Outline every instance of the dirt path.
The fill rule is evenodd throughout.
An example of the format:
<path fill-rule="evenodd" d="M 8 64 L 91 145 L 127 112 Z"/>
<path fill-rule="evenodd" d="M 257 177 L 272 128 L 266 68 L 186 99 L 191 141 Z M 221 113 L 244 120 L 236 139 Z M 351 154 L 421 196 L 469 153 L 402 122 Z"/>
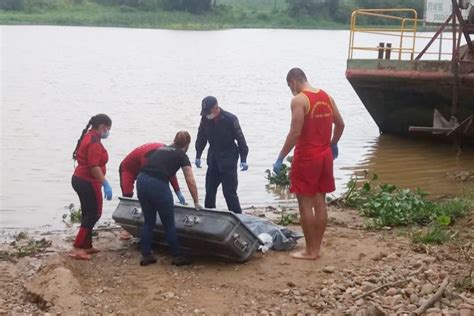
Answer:
<path fill-rule="evenodd" d="M 360 229 L 361 221 L 354 212 L 333 210 L 330 214 L 330 223 L 325 237 L 323 257 L 317 261 L 303 261 L 291 259 L 286 252 L 257 253 L 248 263 L 240 264 L 217 262 L 210 259 L 197 258 L 194 265 L 186 267 L 173 267 L 166 252 L 158 251 L 159 264 L 145 267 L 138 266 L 139 254 L 136 244 L 118 241 L 117 232 L 101 232 L 96 246 L 104 250 L 88 262 L 71 260 L 62 254 L 57 254 L 40 259 L 26 258 L 15 264 L 7 261 L 0 261 L 1 282 L 0 299 L 5 312 L 22 310 L 26 312 L 45 311 L 67 314 L 76 313 L 141 314 L 228 314 L 253 313 L 270 314 L 331 312 L 336 313 L 353 313 L 357 311 L 371 314 L 399 313 L 412 311 L 424 303 L 448 274 L 453 278 L 461 276 L 469 270 L 468 264 L 464 262 L 447 246 L 437 249 L 435 254 L 414 252 L 409 239 L 394 232 L 370 232 Z M 474 315 L 474 307 L 454 296 L 445 295 L 430 311 L 454 315 Z M 356 297 L 380 285 L 401 280 L 408 280 L 392 289 L 388 287 L 361 299 Z M 17 293 L 12 296 L 4 291 L 14 288 Z M 473 234 L 466 224 L 466 234 Z M 471 293 L 464 293 L 468 298 Z"/>

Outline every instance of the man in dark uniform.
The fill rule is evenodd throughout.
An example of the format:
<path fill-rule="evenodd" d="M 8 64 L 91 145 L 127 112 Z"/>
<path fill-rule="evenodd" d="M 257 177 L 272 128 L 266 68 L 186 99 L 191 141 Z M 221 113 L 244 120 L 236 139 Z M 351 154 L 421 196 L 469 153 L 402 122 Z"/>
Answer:
<path fill-rule="evenodd" d="M 216 196 L 218 186 L 222 183 L 223 193 L 229 210 L 235 213 L 242 213 L 237 192 L 238 183 L 237 168 L 238 159 L 240 154 L 240 165 L 241 171 L 246 171 L 248 168 L 247 162 L 248 148 L 237 117 L 231 113 L 225 111 L 218 106 L 217 99 L 211 95 L 202 100 L 201 120 L 196 141 L 196 159 L 195 163 L 198 168 L 201 168 L 201 155 L 208 141 L 210 146 L 208 150 L 207 160 L 208 168 L 206 176 L 206 187 L 205 208 L 216 208 Z"/>

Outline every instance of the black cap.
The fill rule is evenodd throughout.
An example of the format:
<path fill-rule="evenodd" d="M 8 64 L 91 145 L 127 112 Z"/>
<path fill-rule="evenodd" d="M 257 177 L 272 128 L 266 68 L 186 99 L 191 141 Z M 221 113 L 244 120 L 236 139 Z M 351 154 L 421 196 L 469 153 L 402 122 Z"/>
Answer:
<path fill-rule="evenodd" d="M 202 101 L 201 107 L 202 105 L 201 114 L 199 115 L 203 116 L 209 114 L 210 109 L 212 109 L 217 103 L 217 99 L 213 96 L 206 96 Z"/>

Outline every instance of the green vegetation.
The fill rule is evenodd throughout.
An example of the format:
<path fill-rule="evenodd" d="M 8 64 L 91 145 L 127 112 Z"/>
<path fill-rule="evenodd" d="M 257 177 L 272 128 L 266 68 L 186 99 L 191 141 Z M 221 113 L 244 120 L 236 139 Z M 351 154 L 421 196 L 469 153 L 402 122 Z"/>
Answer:
<path fill-rule="evenodd" d="M 47 240 L 43 238 L 39 240 L 31 239 L 29 239 L 26 244 L 14 244 L 13 246 L 16 251 L 15 256 L 19 258 L 27 256 L 32 256 L 44 252 L 51 246 L 52 242 Z"/>
<path fill-rule="evenodd" d="M 75 223 L 80 223 L 82 219 L 82 213 L 80 208 L 76 209 L 74 204 L 72 202 L 67 208 L 69 211 L 69 213 L 63 214 L 63 221 L 66 221 L 72 224 Z"/>
<path fill-rule="evenodd" d="M 469 292 L 474 293 L 474 249 L 473 244 L 471 238 L 466 243 L 459 247 L 460 252 L 461 250 L 462 256 L 461 260 L 463 260 L 469 268 L 464 275 L 460 275 L 460 276 L 454 279 L 454 286 L 458 291 L 463 292 Z"/>
<path fill-rule="evenodd" d="M 466 215 L 472 206 L 470 201 L 458 198 L 442 202 L 435 202 L 427 200 L 427 194 L 419 189 L 413 191 L 409 189 L 402 189 L 390 184 L 381 184 L 376 182 L 378 179 L 377 175 L 373 175 L 371 179 L 359 184 L 355 179 L 351 179 L 348 184 L 348 190 L 342 198 L 346 205 L 357 208 L 363 216 L 368 218 L 367 222 L 367 226 L 371 228 L 378 229 L 386 227 L 395 227 L 415 225 L 423 225 L 436 224 L 441 227 L 447 226 L 453 223 L 457 219 Z"/>
<path fill-rule="evenodd" d="M 43 24 L 66 25 L 110 26 L 182 29 L 214 29 L 238 27 L 243 28 L 347 28 L 351 13 L 354 9 L 364 7 L 415 7 L 422 13 L 422 1 L 416 0 L 398 0 L 394 1 L 378 0 L 0 0 L 0 24 Z"/>
<path fill-rule="evenodd" d="M 424 232 L 415 232 L 412 237 L 413 243 L 418 244 L 442 244 L 453 239 L 456 233 L 452 233 L 448 228 L 447 230 L 445 226 L 435 224 L 431 227 L 429 227 L 428 231 Z"/>
<path fill-rule="evenodd" d="M 268 180 L 270 185 L 274 185 L 284 187 L 288 187 L 290 184 L 290 179 L 289 174 L 293 157 L 294 156 L 288 156 L 286 160 L 290 163 L 290 167 L 284 163 L 283 163 L 281 171 L 278 174 L 268 169 L 265 171 L 267 175 L 266 174 L 266 179 Z"/>
<path fill-rule="evenodd" d="M 377 183 L 378 175 L 373 175 L 371 179 L 360 183 L 354 179 L 349 180 L 347 191 L 340 200 L 345 205 L 358 209 L 362 216 L 367 217 L 366 226 L 370 229 L 380 229 L 388 227 L 420 227 L 412 235 L 413 243 L 432 244 L 440 244 L 453 239 L 457 236 L 457 232 L 452 229 L 452 225 L 459 219 L 467 215 L 473 206 L 473 200 L 469 197 L 452 199 L 444 201 L 428 201 L 426 193 L 418 189 L 414 191 L 407 189 L 400 189 L 394 185 Z"/>
<path fill-rule="evenodd" d="M 17 235 L 14 237 L 15 241 L 19 241 L 21 240 L 28 239 L 28 233 L 25 231 L 20 232 L 18 235 Z"/>
<path fill-rule="evenodd" d="M 283 226 L 287 226 L 291 224 L 296 223 L 298 222 L 298 218 L 297 214 L 288 212 L 288 210 L 287 208 L 283 207 L 281 212 L 281 216 L 280 221 L 276 224 Z"/>

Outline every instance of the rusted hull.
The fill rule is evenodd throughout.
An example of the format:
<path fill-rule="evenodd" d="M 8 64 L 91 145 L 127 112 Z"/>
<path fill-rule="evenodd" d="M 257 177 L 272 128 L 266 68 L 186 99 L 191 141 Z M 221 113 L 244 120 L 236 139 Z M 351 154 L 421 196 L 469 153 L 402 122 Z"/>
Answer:
<path fill-rule="evenodd" d="M 410 126 L 433 126 L 433 110 L 437 109 L 448 121 L 452 111 L 453 77 L 451 73 L 451 61 L 402 61 L 380 60 L 349 60 L 346 72 L 346 77 L 349 81 L 382 133 L 404 135 L 412 135 L 408 130 Z M 457 117 L 460 122 L 474 113 L 474 62 L 465 62 L 461 65 L 459 85 L 459 101 Z"/>

